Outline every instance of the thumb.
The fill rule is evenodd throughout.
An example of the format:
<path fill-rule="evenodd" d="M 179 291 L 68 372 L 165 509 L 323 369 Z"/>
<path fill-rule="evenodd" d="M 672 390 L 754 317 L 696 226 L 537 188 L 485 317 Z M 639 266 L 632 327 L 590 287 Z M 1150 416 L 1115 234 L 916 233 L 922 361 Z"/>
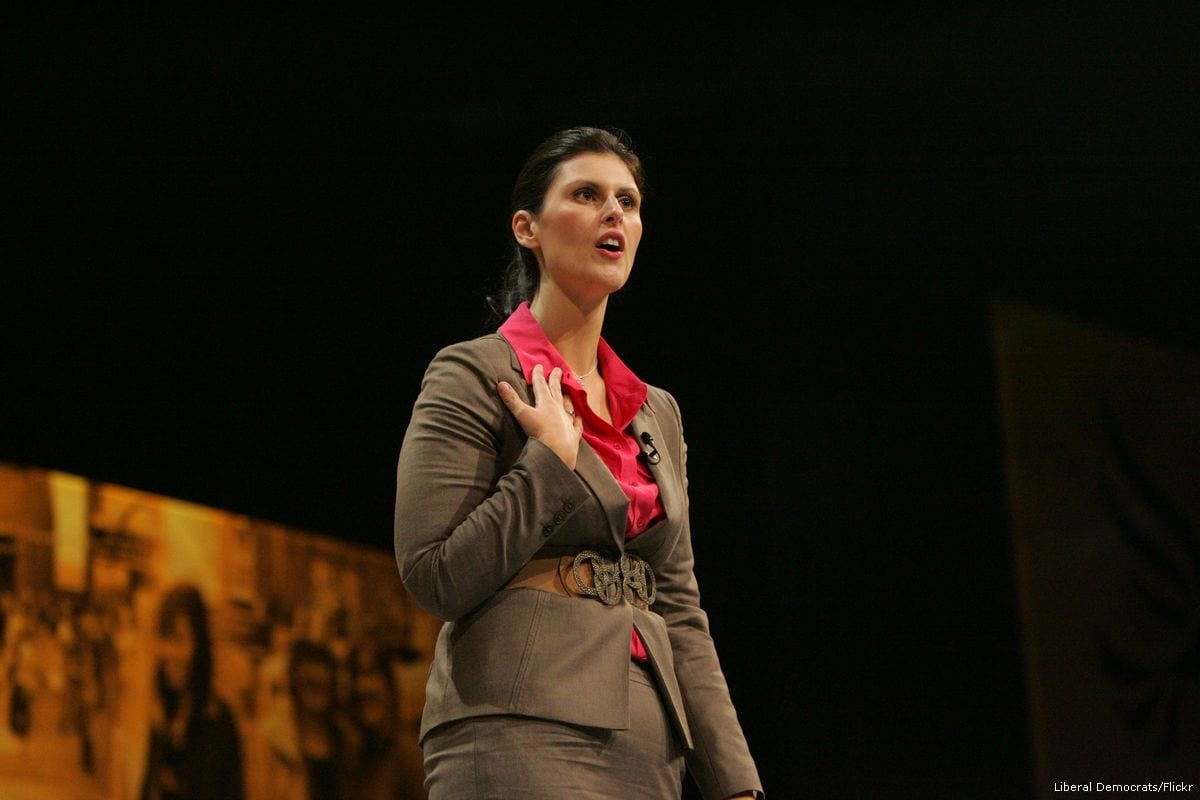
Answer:
<path fill-rule="evenodd" d="M 512 386 L 508 383 L 504 381 L 500 381 L 497 385 L 497 390 L 502 400 L 509 409 L 516 415 L 527 406 Z"/>

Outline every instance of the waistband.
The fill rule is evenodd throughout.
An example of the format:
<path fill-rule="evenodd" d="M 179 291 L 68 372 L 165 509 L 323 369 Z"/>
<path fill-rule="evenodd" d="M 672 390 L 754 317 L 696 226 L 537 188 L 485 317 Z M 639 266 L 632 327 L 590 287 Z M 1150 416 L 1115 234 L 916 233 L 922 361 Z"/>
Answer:
<path fill-rule="evenodd" d="M 542 548 L 503 588 L 534 588 L 567 596 L 597 599 L 606 605 L 616 605 L 626 601 L 637 608 L 648 609 L 656 598 L 656 584 L 653 570 L 645 560 L 634 554 L 622 553 L 618 558 L 609 558 L 597 551 L 574 548 Z"/>

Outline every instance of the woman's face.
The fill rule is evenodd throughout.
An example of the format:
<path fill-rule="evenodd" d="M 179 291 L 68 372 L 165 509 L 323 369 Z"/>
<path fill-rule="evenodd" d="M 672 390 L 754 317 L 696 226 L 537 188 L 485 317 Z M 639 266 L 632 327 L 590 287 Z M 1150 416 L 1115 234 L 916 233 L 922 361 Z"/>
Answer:
<path fill-rule="evenodd" d="M 307 661 L 297 666 L 294 677 L 298 702 L 301 711 L 313 714 L 322 714 L 332 707 L 335 696 L 335 687 L 336 675 L 325 662 Z"/>
<path fill-rule="evenodd" d="M 188 684 L 196 647 L 195 636 L 187 617 L 181 614 L 175 616 L 168 631 L 159 641 L 159 655 L 164 675 L 169 686 L 176 691 L 182 691 Z"/>
<path fill-rule="evenodd" d="M 386 678 L 382 674 L 369 672 L 357 676 L 354 688 L 355 698 L 358 705 L 359 722 L 366 728 L 381 728 L 386 726 L 390 721 L 392 711 Z"/>
<path fill-rule="evenodd" d="M 548 280 L 569 297 L 582 301 L 601 299 L 621 288 L 628 278 L 642 234 L 641 195 L 631 172 L 623 160 L 612 153 L 583 153 L 561 163 L 545 197 L 541 212 L 536 215 L 520 210 L 513 217 L 513 229 L 519 243 L 531 249 L 537 256 L 541 269 L 542 287 Z"/>

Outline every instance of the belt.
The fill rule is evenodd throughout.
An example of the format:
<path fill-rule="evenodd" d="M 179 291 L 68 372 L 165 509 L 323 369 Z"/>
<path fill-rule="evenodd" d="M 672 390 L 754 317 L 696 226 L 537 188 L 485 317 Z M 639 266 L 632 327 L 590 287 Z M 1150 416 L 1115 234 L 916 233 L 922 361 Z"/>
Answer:
<path fill-rule="evenodd" d="M 653 570 L 645 560 L 634 554 L 622 553 L 618 559 L 611 559 L 593 550 L 583 550 L 571 555 L 535 555 L 503 588 L 534 588 L 573 597 L 596 598 L 606 605 L 619 605 L 623 600 L 638 608 L 647 609 L 654 602 L 656 595 L 656 584 Z"/>

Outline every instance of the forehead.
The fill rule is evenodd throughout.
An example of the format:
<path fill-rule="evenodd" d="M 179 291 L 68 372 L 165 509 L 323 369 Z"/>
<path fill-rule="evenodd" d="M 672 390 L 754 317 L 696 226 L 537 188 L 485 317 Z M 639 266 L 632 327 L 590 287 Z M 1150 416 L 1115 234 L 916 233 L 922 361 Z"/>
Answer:
<path fill-rule="evenodd" d="M 356 682 L 361 685 L 373 686 L 385 684 L 385 680 L 382 674 L 375 672 L 360 673 L 356 677 Z"/>
<path fill-rule="evenodd" d="M 193 634 L 190 617 L 183 611 L 179 609 L 169 617 L 163 630 L 164 635 L 181 636 L 189 636 Z"/>
<path fill-rule="evenodd" d="M 636 182 L 626 163 L 615 154 L 604 152 L 600 153 L 582 153 L 560 163 L 552 186 L 559 186 L 584 181 L 636 190 Z"/>
<path fill-rule="evenodd" d="M 305 677 L 315 676 L 319 676 L 323 678 L 331 675 L 333 671 L 330 666 L 324 662 L 318 661 L 306 661 L 297 665 L 296 669 L 296 673 Z"/>

